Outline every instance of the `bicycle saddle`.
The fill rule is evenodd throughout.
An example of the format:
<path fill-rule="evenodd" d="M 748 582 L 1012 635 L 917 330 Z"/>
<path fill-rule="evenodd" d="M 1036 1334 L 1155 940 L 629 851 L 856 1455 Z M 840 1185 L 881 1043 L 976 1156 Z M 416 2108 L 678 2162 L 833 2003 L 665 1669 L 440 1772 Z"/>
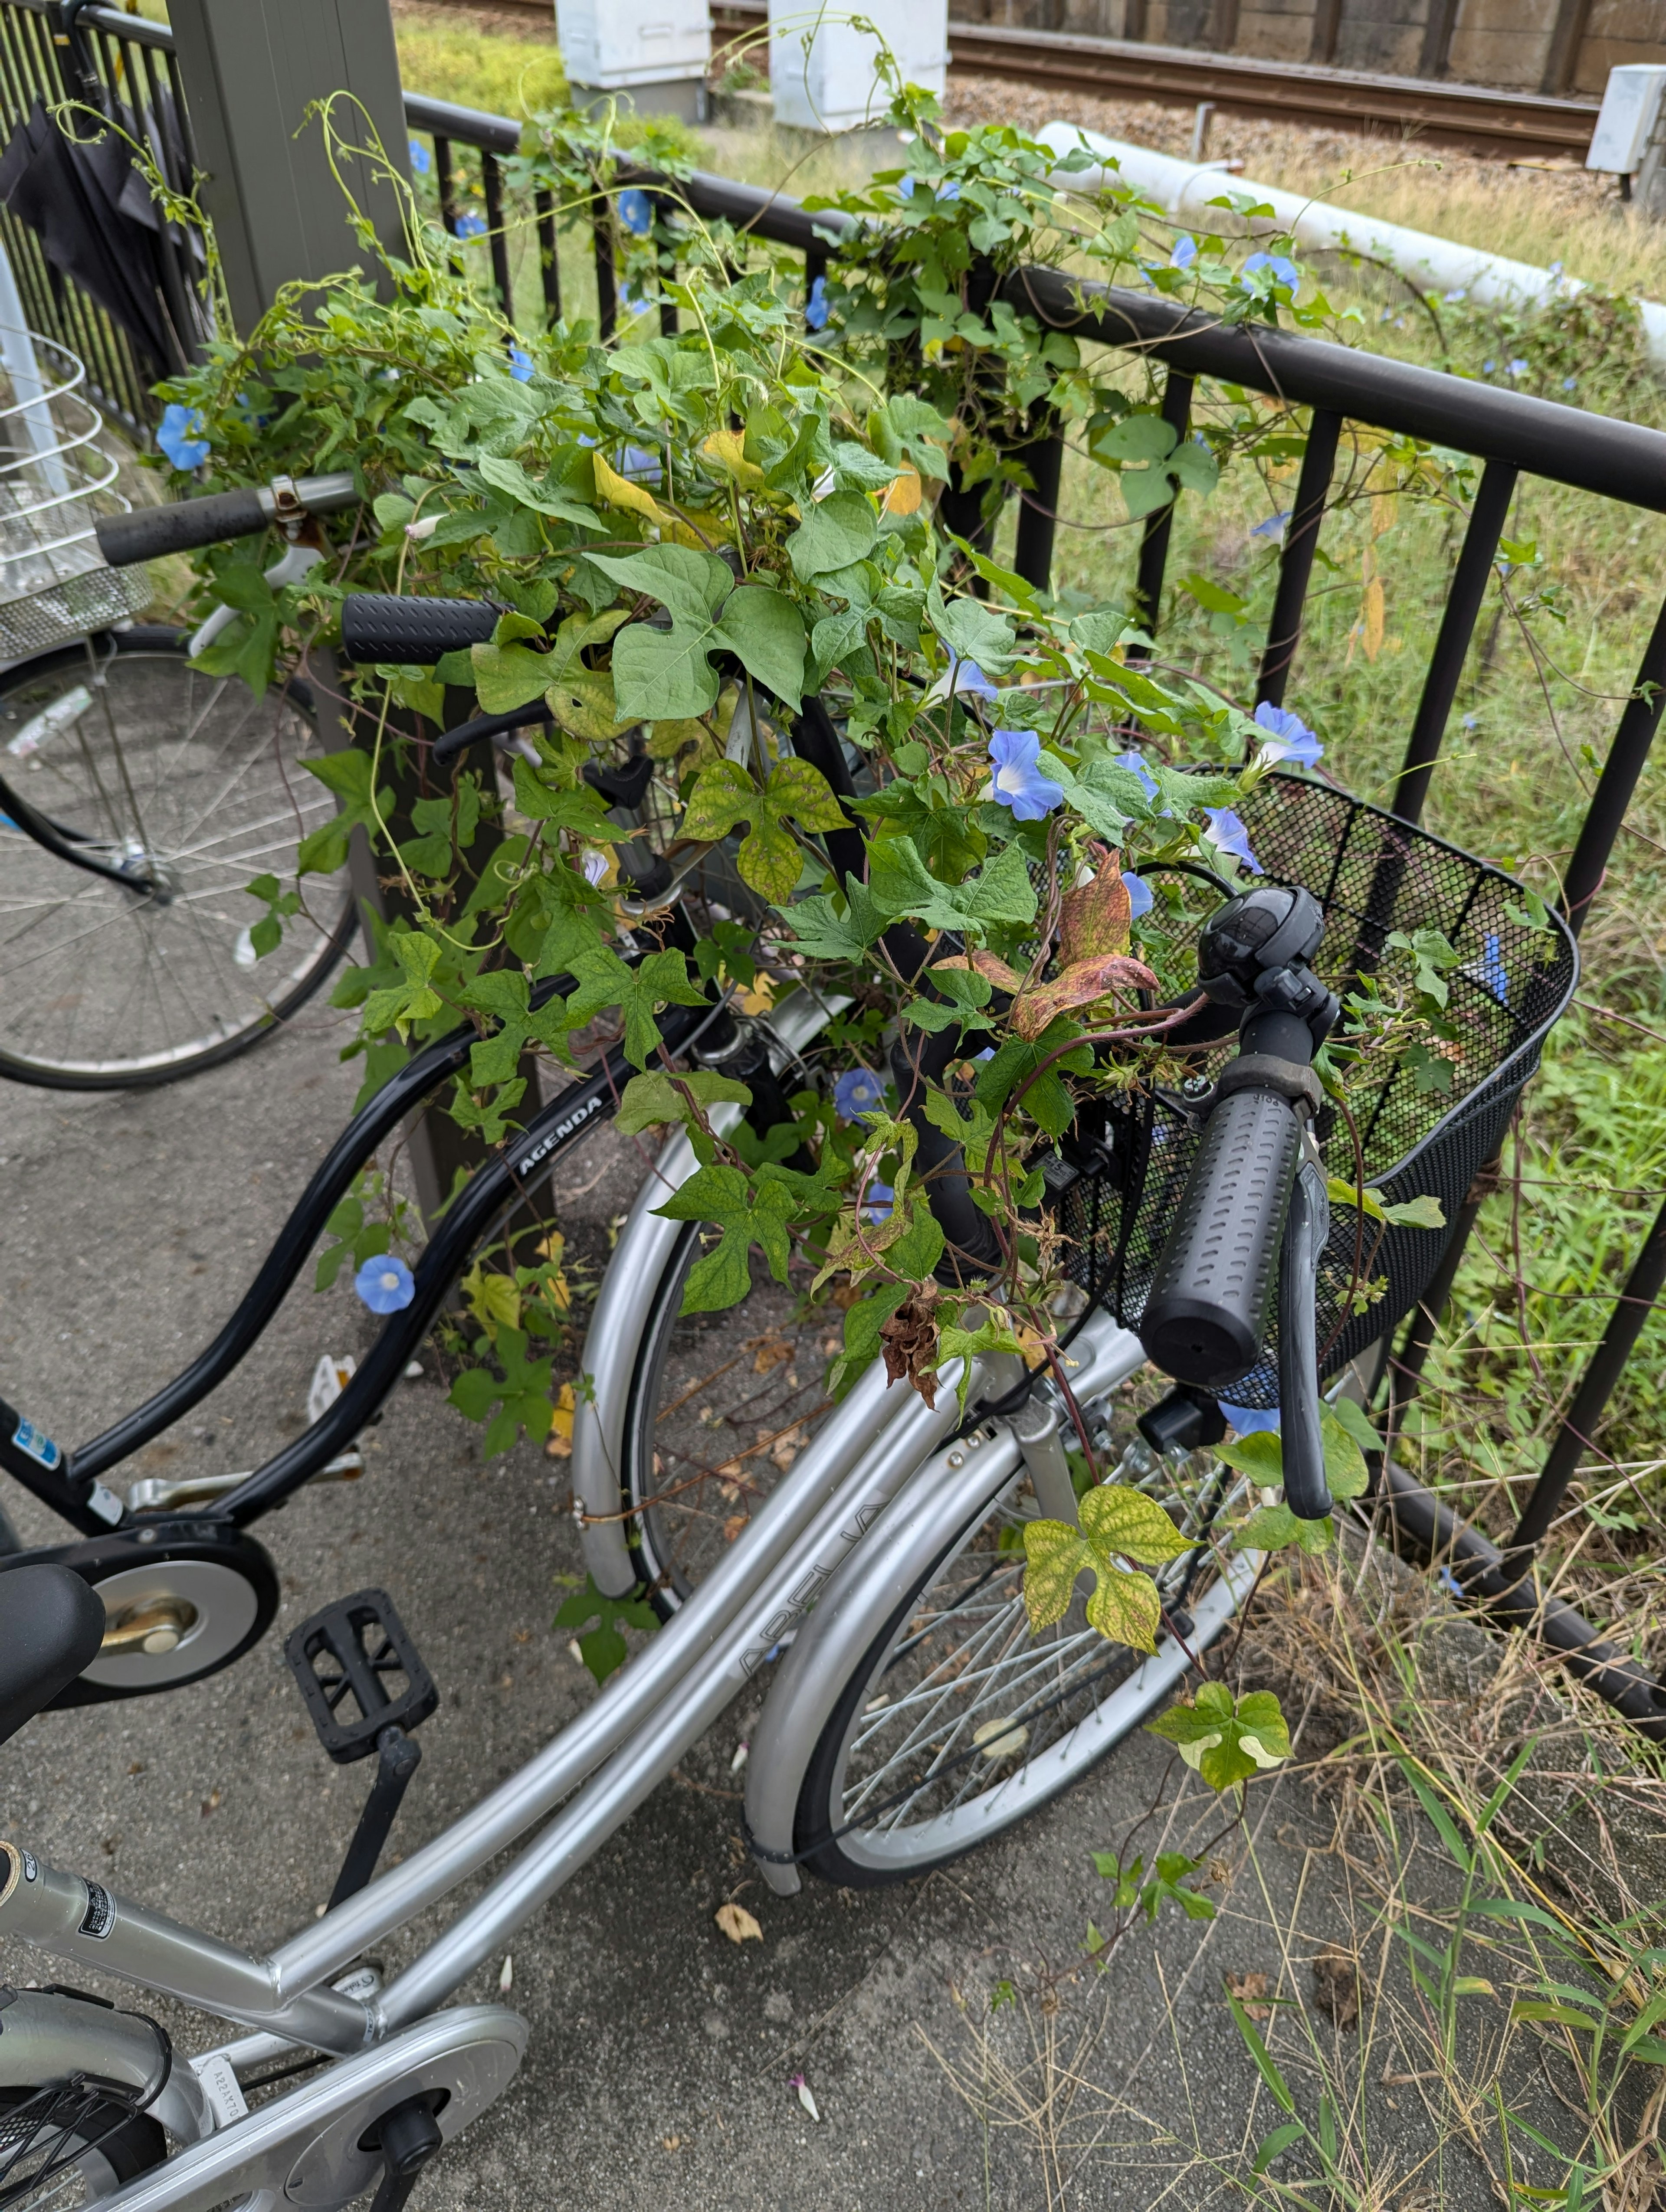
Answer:
<path fill-rule="evenodd" d="M 88 1584 L 68 1568 L 45 1564 L 13 1570 L 0 1583 L 0 1743 L 9 1739 L 92 1662 L 100 1647 L 106 1627 L 105 1605 Z"/>

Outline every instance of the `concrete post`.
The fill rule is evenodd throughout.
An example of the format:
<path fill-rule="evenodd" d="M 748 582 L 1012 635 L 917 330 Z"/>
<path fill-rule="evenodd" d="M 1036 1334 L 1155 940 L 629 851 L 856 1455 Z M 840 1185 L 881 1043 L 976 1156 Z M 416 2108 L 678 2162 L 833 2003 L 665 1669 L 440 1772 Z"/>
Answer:
<path fill-rule="evenodd" d="M 370 145 L 373 130 L 394 169 L 409 180 L 409 141 L 391 12 L 386 0 L 169 0 L 182 82 L 205 182 L 202 196 L 218 240 L 238 330 L 250 331 L 285 282 L 319 279 L 371 261 L 354 234 L 344 183 L 392 251 L 404 250 L 398 195 L 368 161 L 337 156 L 337 177 L 318 118 L 306 120 L 310 103 L 344 91 L 359 105 L 335 109 L 336 131 L 351 144 Z M 421 1208 L 429 1222 L 452 1190 L 457 1172 L 479 1164 L 486 1148 L 440 1112 L 406 1124 L 407 1152 Z M 333 660 L 320 654 L 311 667 L 322 741 L 331 750 L 353 742 L 353 715 Z M 362 831 L 355 831 L 350 858 L 352 884 L 362 905 L 391 919 L 396 910 Z M 390 768 L 400 820 L 423 789 L 416 769 Z M 492 841 L 483 838 L 474 858 L 482 866 Z"/>
<path fill-rule="evenodd" d="M 365 258 L 349 226 L 344 180 L 389 247 L 400 251 L 403 235 L 396 194 L 362 160 L 344 164 L 341 182 L 331 171 L 323 129 L 304 120 L 310 102 L 339 91 L 351 94 L 364 112 L 337 108 L 337 128 L 354 143 L 368 143 L 373 128 L 398 172 L 409 178 L 408 137 L 391 13 L 386 0 L 171 0 L 169 14 L 199 159 L 209 177 L 202 194 L 222 254 L 234 316 L 240 331 L 251 328 L 286 281 L 320 278 Z"/>

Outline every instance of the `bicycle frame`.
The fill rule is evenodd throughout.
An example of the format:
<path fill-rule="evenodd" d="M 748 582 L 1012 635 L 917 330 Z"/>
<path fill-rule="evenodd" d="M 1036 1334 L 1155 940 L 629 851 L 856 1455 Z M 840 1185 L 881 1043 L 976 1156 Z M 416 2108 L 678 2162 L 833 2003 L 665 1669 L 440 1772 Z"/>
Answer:
<path fill-rule="evenodd" d="M 599 1850 L 757 1674 L 764 1659 L 859 1544 L 885 1541 L 892 1503 L 922 1482 L 948 1512 L 988 1476 L 979 1455 L 952 1452 L 961 1362 L 942 1370 L 936 1410 L 871 1368 L 770 1494 L 746 1535 L 647 1648 L 604 1687 L 594 1704 L 522 1768 L 431 1843 L 263 1959 L 40 1863 L 19 1845 L 0 1843 L 0 1933 L 258 2031 L 220 2048 L 218 2057 L 246 2069 L 296 2042 L 347 2058 L 424 2020 Z M 365 1948 L 438 1902 L 557 1808 L 570 1800 L 510 1866 L 378 1997 L 329 1986 Z M 1094 1315 L 1075 1339 L 1076 1391 L 1100 1395 L 1144 1362 L 1137 1341 L 1104 1315 Z M 1022 1368 L 1010 1354 L 973 1360 L 968 1403 L 1011 1389 Z M 110 2202 L 160 2208 L 182 2200 L 162 2168 Z M 270 2121 L 275 2103 L 232 2130 Z M 1005 1427 L 984 1425 L 992 1443 Z"/>
<path fill-rule="evenodd" d="M 355 1116 L 314 1174 L 245 1296 L 211 1344 L 180 1375 L 88 1443 L 64 1456 L 57 1468 L 32 1468 L 25 1480 L 33 1493 L 71 1526 L 90 1536 L 139 1525 L 100 1479 L 186 1413 L 232 1372 L 257 1341 L 293 1283 L 329 1216 L 379 1144 L 465 1063 L 478 1032 L 465 1027 L 419 1054 Z M 245 1527 L 278 1505 L 348 1447 L 388 1395 L 430 1326 L 452 1282 L 495 1217 L 526 1200 L 595 1121 L 611 1107 L 635 1070 L 617 1048 L 591 1074 L 569 1085 L 530 1121 L 515 1145 L 474 1175 L 418 1261 L 412 1304 L 389 1318 L 356 1375 L 318 1422 L 211 1508 L 213 1516 Z M 660 1023 L 668 1051 L 681 1050 L 714 1016 L 715 1008 L 668 1009 Z M 34 1552 L 0 1560 L 0 1567 L 43 1555 Z M 566 979 L 556 978 L 541 989 L 546 998 Z"/>

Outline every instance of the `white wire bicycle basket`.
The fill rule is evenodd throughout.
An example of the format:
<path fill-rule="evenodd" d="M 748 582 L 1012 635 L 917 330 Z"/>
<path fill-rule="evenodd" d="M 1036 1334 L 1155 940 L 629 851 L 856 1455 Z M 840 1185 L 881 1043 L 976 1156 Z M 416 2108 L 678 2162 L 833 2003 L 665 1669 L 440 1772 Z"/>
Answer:
<path fill-rule="evenodd" d="M 78 390 L 87 374 L 81 360 L 56 342 L 21 327 L 0 324 L 0 661 L 39 654 L 143 611 L 154 592 L 144 568 L 113 571 L 102 559 L 94 533 L 95 518 L 125 509 L 130 503 L 116 489 L 119 465 L 99 444 L 104 418 Z"/>

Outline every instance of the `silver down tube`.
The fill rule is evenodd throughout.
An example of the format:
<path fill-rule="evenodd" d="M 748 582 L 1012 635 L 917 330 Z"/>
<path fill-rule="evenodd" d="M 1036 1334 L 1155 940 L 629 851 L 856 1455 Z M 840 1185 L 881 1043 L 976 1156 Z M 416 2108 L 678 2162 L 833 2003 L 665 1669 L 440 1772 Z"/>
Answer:
<path fill-rule="evenodd" d="M 32 1946 L 217 2014 L 332 2053 L 345 2054 L 361 2050 L 376 2032 L 375 2017 L 360 2001 L 328 1989 L 284 1998 L 269 1964 L 116 1896 L 99 1884 L 45 1866 L 32 1852 L 0 1842 L 0 1936 L 15 1936 Z"/>
<path fill-rule="evenodd" d="M 817 1595 L 931 1449 L 921 1449 L 914 1423 L 897 1422 L 873 1460 L 825 1504 L 773 1581 L 708 1644 L 699 1674 L 643 1723 L 625 1747 L 505 1873 L 383 1994 L 382 2012 L 391 2029 L 437 2005 L 537 1911 L 627 1820 L 762 1666 L 780 1638 Z M 1000 1355 L 975 1365 L 973 1389 L 1010 1388 L 1023 1367 L 1010 1356 Z M 955 1364 L 945 1370 L 939 1386 L 939 1435 L 956 1422 Z"/>
<path fill-rule="evenodd" d="M 692 1668 L 704 1667 L 739 1610 L 790 1611 L 804 1535 L 860 1468 L 879 1491 L 882 1468 L 892 1490 L 956 1423 L 953 1386 L 941 1385 L 935 1413 L 909 1389 L 888 1391 L 877 1361 L 767 1498 L 746 1534 L 650 1644 L 605 1686 L 595 1702 L 520 1771 L 435 1839 L 277 1950 L 270 1963 L 279 1988 L 292 1992 L 331 1978 L 362 1950 L 435 1901 L 538 1822 L 620 1746 L 635 1741 L 652 1715 Z"/>

